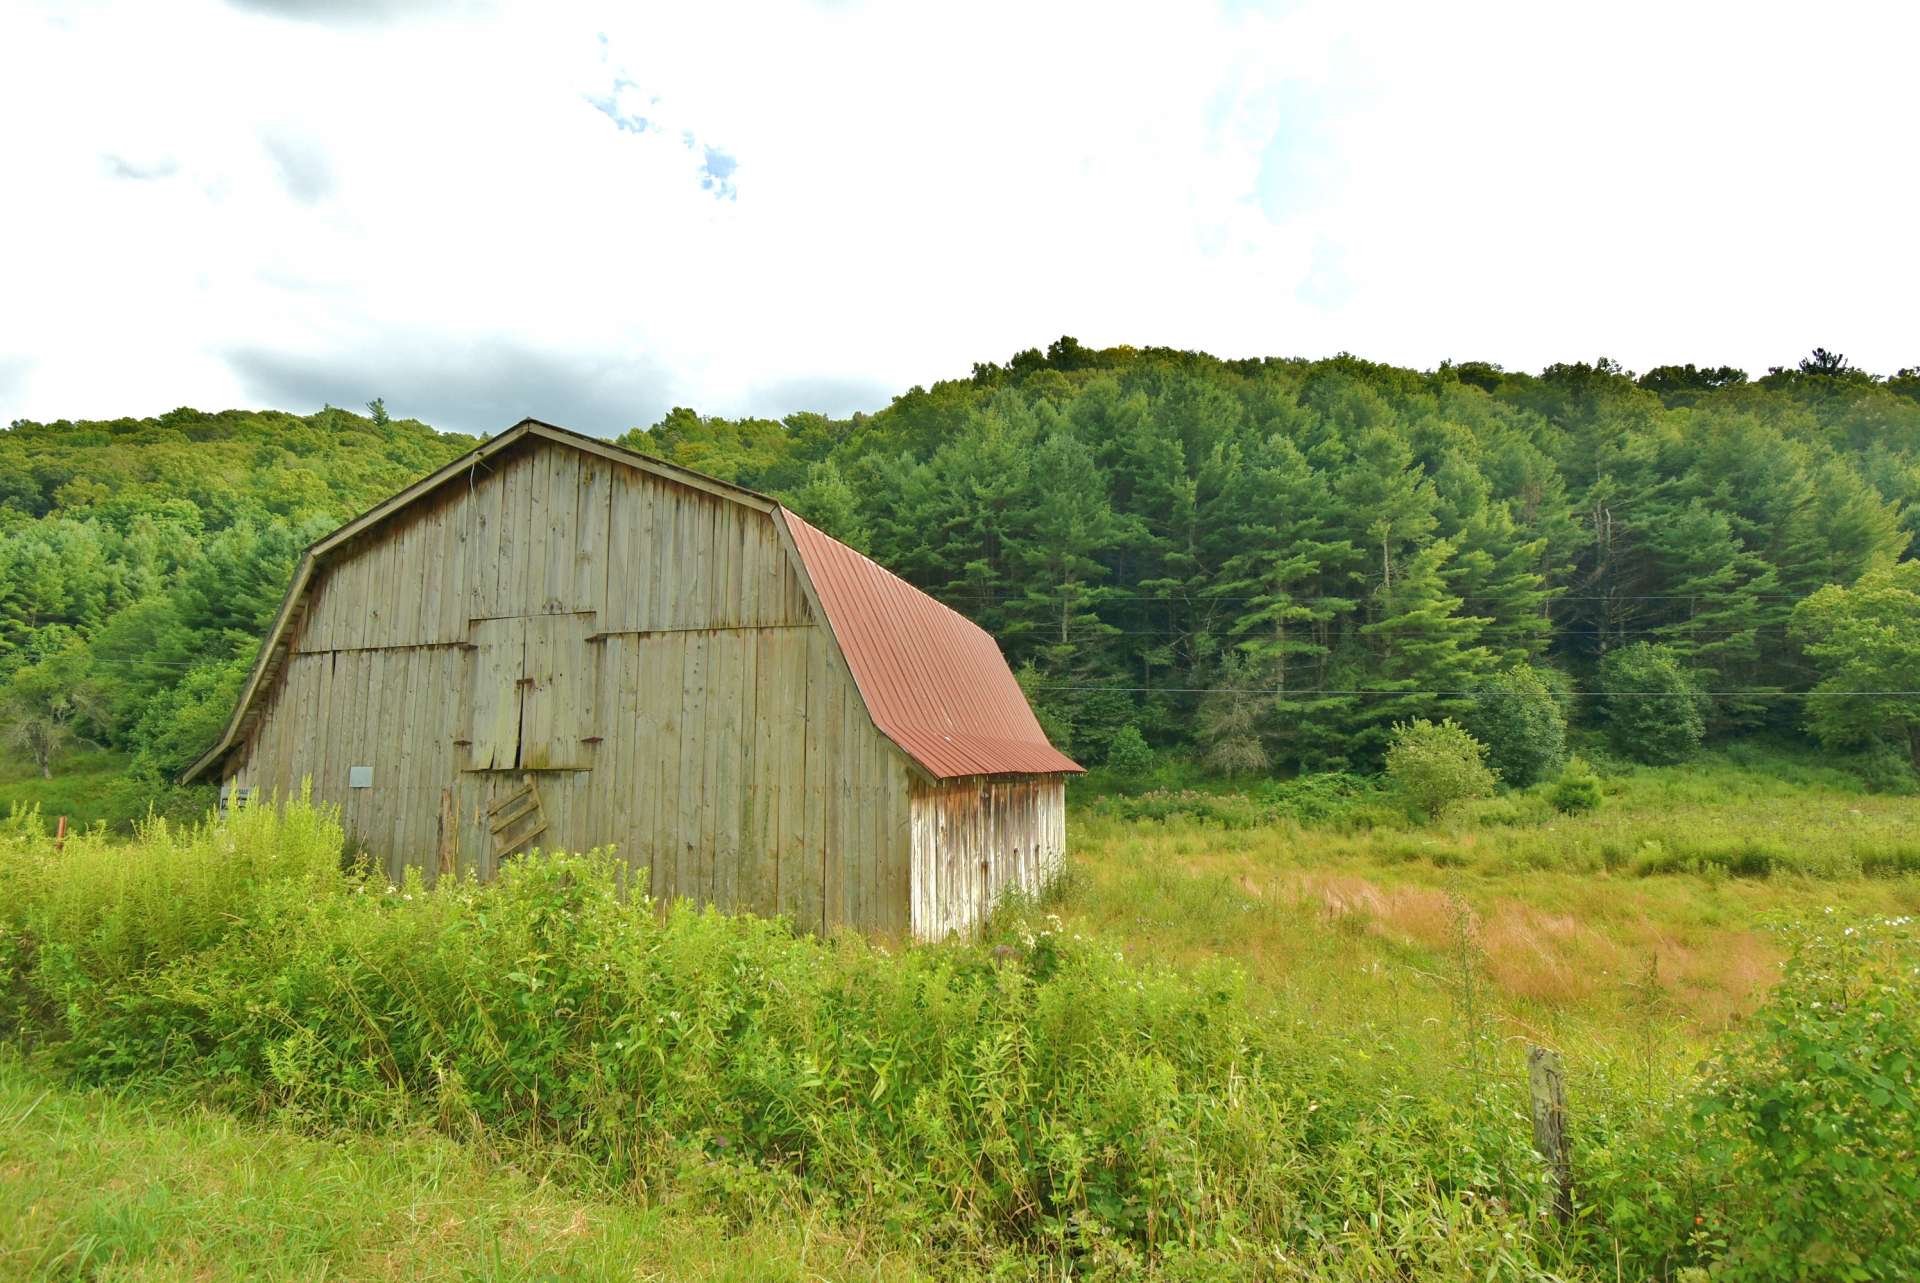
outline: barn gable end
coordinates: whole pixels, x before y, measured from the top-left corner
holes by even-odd
[[[925,794],[954,767],[875,714],[887,704],[870,689],[872,638],[847,645],[845,601],[814,567],[841,547],[760,495],[529,420],[318,542],[306,555],[225,735],[192,769],[264,794],[294,792],[308,779],[317,798],[339,805],[346,829],[398,877],[406,866],[487,877],[519,850],[613,847],[648,872],[652,894],[790,916],[809,930],[848,925],[897,934],[977,921],[1006,882],[1026,885],[1057,865],[1063,835],[967,873],[974,909],[918,910],[936,875],[933,848],[916,837]],[[999,681],[1013,684],[989,637],[965,643],[998,663]],[[1047,747],[1054,770],[1078,769]]]

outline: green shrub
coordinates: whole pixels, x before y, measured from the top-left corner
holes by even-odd
[[[1710,1066],[1694,1113],[1704,1160],[1723,1174],[1708,1224],[1726,1250],[1712,1277],[1732,1281],[1920,1278],[1920,972],[1920,939],[1908,917],[1843,924],[1832,917],[1792,935],[1792,952],[1781,983],[1736,1039]]]
[[[1271,823],[1279,816],[1274,808],[1243,793],[1223,793],[1189,789],[1166,790],[1154,789],[1135,795],[1110,795],[1096,799],[1090,807],[1093,813],[1131,821],[1138,820],[1166,821],[1179,819],[1214,824],[1230,829],[1248,829]]]
[[[1131,723],[1120,728],[1109,742],[1105,764],[1115,775],[1123,779],[1137,779],[1151,770],[1155,763],[1154,754],[1137,728]]]
[[[1669,648],[1642,642],[1609,651],[1598,666],[1599,711],[1611,745],[1619,752],[1639,762],[1670,765],[1684,760],[1698,750],[1705,730],[1705,700],[1694,679]]]
[[[1602,801],[1600,780],[1590,767],[1578,757],[1568,762],[1549,792],[1548,799],[1555,810],[1566,815],[1586,814],[1597,809]]]
[[[1909,755],[1893,745],[1877,741],[1853,760],[1853,770],[1870,793],[1892,795],[1910,795],[1920,790],[1920,783]]]
[[[1463,818],[1482,828],[1509,828],[1530,827],[1551,821],[1553,813],[1547,800],[1535,794],[1505,794],[1488,799],[1477,801],[1462,808]]]
[[[1290,779],[1277,779],[1264,782],[1253,790],[1254,795],[1269,806],[1276,818],[1290,819],[1303,825],[1340,824],[1350,821],[1379,795],[1378,787],[1370,778],[1348,772],[1330,771],[1304,774]]]
[[[1478,692],[1466,726],[1487,748],[1486,759],[1504,784],[1523,789],[1554,774],[1565,760],[1567,721],[1562,702],[1537,669],[1522,663],[1497,675]]]
[[[1450,718],[1437,724],[1425,719],[1394,725],[1386,758],[1386,775],[1397,794],[1416,812],[1431,819],[1455,802],[1493,795],[1496,779],[1484,763],[1485,747]]]
[[[1263,781],[1245,791],[1220,791],[1187,787],[1150,789],[1136,794],[1111,794],[1096,797],[1087,808],[1094,814],[1125,820],[1190,820],[1236,830],[1289,821],[1306,826],[1325,826],[1349,830],[1379,827],[1390,818],[1375,804],[1381,792],[1369,779],[1341,771],[1302,775],[1296,779]]]

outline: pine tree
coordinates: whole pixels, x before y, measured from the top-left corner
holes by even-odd
[[[1356,747],[1366,754],[1377,752],[1391,723],[1423,717],[1436,721],[1463,712],[1468,695],[1494,666],[1494,655],[1478,641],[1490,620],[1460,613],[1463,601],[1448,588],[1446,571],[1454,550],[1449,541],[1435,540],[1404,560],[1398,580],[1377,592],[1378,617],[1358,630],[1370,643],[1374,657],[1368,689],[1375,693],[1362,711],[1364,723],[1356,728]]]
[[[1103,582],[1109,572],[1099,557],[1112,543],[1119,525],[1108,501],[1104,477],[1087,446],[1063,426],[1052,431],[1034,452],[1022,504],[1008,530],[1008,558],[1016,591],[1004,604],[1004,635],[1032,659],[1039,672],[1052,682],[1085,689],[1067,700],[1077,729],[1076,746],[1104,755],[1106,737],[1133,719],[1130,699],[1105,697],[1097,688],[1116,684],[1105,679],[1125,670],[1114,653],[1113,641],[1122,631],[1101,618],[1098,608],[1114,594]]]
[[[1736,695],[1760,680],[1761,635],[1764,628],[1778,633],[1784,622],[1774,569],[1741,546],[1729,518],[1697,499],[1670,512],[1647,532],[1646,543],[1658,567],[1664,591],[1663,613],[1667,621],[1653,630],[1683,665],[1705,676],[1712,687],[1724,693],[1716,699],[1715,714],[1726,725],[1752,725],[1764,719],[1775,703],[1762,696]]]
[[[1240,550],[1227,555],[1208,594],[1227,600],[1232,619],[1227,631],[1261,683],[1278,692],[1321,681],[1330,649],[1327,625],[1357,606],[1350,587],[1361,553],[1349,539],[1337,537],[1328,525],[1333,500],[1325,477],[1315,472],[1299,449],[1283,437],[1267,441],[1252,465],[1240,471],[1218,505],[1225,545]]]

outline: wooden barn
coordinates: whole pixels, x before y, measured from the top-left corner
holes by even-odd
[[[765,496],[593,439],[528,419],[308,548],[225,733],[185,776],[218,778],[227,794],[288,795],[309,780],[316,799],[337,805],[351,839],[401,871],[494,873],[502,861],[527,850],[611,847],[648,874],[651,894],[791,917],[809,930],[845,926],[928,939],[973,931],[1006,887],[1037,891],[1062,867],[1065,777],[1081,768],[1050,745],[990,635]]]

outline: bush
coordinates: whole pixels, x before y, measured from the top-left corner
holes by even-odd
[[[1287,779],[1262,781],[1246,790],[1216,790],[1188,787],[1154,787],[1135,793],[1096,796],[1087,807],[1092,814],[1124,820],[1188,820],[1236,830],[1290,822],[1306,827],[1326,827],[1348,832],[1406,824],[1404,813],[1380,806],[1381,790],[1373,779],[1343,772],[1323,772]],[[1156,778],[1168,774],[1164,762],[1155,771]]]
[[[1467,723],[1469,731],[1487,747],[1487,762],[1498,774],[1501,782],[1515,788],[1525,788],[1554,774],[1565,759],[1567,722],[1562,703],[1539,671],[1524,663],[1495,676],[1479,693]]]
[[[1609,651],[1598,666],[1599,710],[1610,741],[1616,750],[1634,760],[1651,764],[1672,764],[1685,760],[1699,748],[1705,729],[1705,700],[1694,679],[1669,648],[1642,642]]]
[[[1131,780],[1139,778],[1151,770],[1155,761],[1153,753],[1136,726],[1129,724],[1120,728],[1109,742],[1105,764],[1118,778]]]
[[[1726,1247],[1712,1277],[1729,1281],[1920,1278],[1920,1064],[1920,939],[1910,918],[1881,919],[1845,925],[1830,917],[1813,928],[1796,929],[1783,980],[1733,1044],[1710,1065],[1695,1111],[1705,1161],[1724,1176],[1709,1227]]]
[[[1601,804],[1602,796],[1599,778],[1584,761],[1576,758],[1568,762],[1549,792],[1548,799],[1556,811],[1568,815],[1584,814],[1596,810]]]
[[[1492,795],[1496,779],[1484,763],[1485,746],[1449,718],[1438,724],[1418,718],[1413,723],[1394,725],[1386,758],[1386,774],[1393,787],[1414,811],[1431,819],[1451,804],[1468,799]]]
[[[1256,787],[1254,794],[1272,808],[1275,818],[1288,819],[1303,825],[1344,824],[1378,797],[1379,788],[1372,778],[1347,772],[1331,771],[1303,774],[1291,779],[1268,780]]]
[[[1868,792],[1886,795],[1912,795],[1920,785],[1909,755],[1891,744],[1876,742],[1854,760],[1852,768]]]
[[[1095,814],[1131,821],[1143,820],[1166,821],[1180,819],[1215,825],[1229,829],[1251,829],[1272,823],[1280,816],[1273,806],[1239,792],[1213,792],[1191,789],[1153,789],[1134,795],[1110,795],[1096,799],[1089,809]]]

